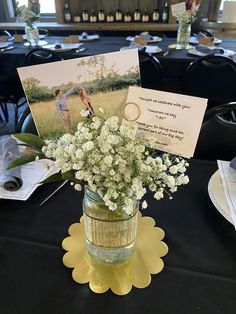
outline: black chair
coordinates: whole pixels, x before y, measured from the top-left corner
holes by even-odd
[[[19,119],[17,129],[17,133],[31,133],[37,135],[38,135],[38,133],[33,119],[32,114],[29,108],[30,107],[27,107],[22,114]]]
[[[193,36],[200,37],[211,37],[211,38],[215,36],[210,32],[206,30],[197,30],[197,29],[193,31],[192,34]]]
[[[15,123],[15,129],[17,125],[18,115],[18,109],[21,105],[22,101],[20,100],[25,97],[21,82],[17,73],[5,73],[5,71],[0,69],[0,97],[1,121],[6,121],[7,124],[9,121],[9,103],[13,104],[15,109],[15,119],[14,117]]]
[[[10,41],[14,39],[10,32],[9,32],[6,30],[0,30],[0,37],[2,37],[2,36],[7,38],[8,41]]]
[[[228,104],[224,104],[211,109],[206,112],[200,133],[195,152],[194,157],[195,159],[216,160],[218,159],[231,161],[236,155],[236,103],[230,103]]]
[[[162,68],[158,59],[144,51],[139,51],[139,62],[140,66],[141,84],[142,87],[145,88],[160,90],[162,88],[163,80],[163,73]]]
[[[156,32],[153,32],[155,37],[156,36],[157,36],[163,39],[167,38],[168,37],[164,34],[159,32],[154,31]]]
[[[210,109],[218,105],[234,101],[236,101],[236,63],[232,60],[230,58],[219,55],[208,55],[196,61],[192,62],[186,70],[181,81],[181,89],[182,93],[194,96],[206,98],[208,99],[208,105],[207,109]]]
[[[63,58],[54,52],[48,49],[42,48],[34,48],[27,53],[25,57],[24,64],[26,66],[41,64],[42,64],[50,62],[62,61],[63,59]]]
[[[46,37],[48,34],[48,30],[44,29],[38,29],[39,33],[39,35],[43,35],[41,36]]]

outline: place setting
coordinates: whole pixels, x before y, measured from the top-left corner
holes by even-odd
[[[140,38],[139,37],[143,39],[148,43],[146,44],[160,42],[162,41],[162,38],[158,36],[153,36],[151,35],[147,32],[143,32],[138,35],[134,36],[127,36],[126,39],[127,41],[134,42],[136,38]]]
[[[154,40],[154,37],[150,36],[147,31],[143,33],[140,34],[145,34],[145,36],[134,36],[131,41],[131,36],[128,40],[127,38],[129,37],[125,38],[130,42],[129,46],[122,47],[120,50],[137,49],[143,51],[150,54],[154,53],[158,53],[162,52],[162,50],[159,46],[155,45],[149,45],[149,43],[155,42],[161,41],[156,39],[156,41]],[[150,38],[153,38],[151,42],[151,40]]]
[[[231,50],[225,49],[221,47],[217,47],[213,45],[212,46],[204,45],[200,44],[188,50],[188,52],[189,54],[197,56],[202,57],[209,55],[216,55],[214,54],[221,55],[227,57],[233,57],[236,53],[236,52]]]
[[[220,39],[215,37],[211,37],[195,36],[191,36],[189,40],[189,43],[195,45],[197,45],[201,43],[203,38],[207,38],[209,40],[214,44],[216,45],[222,43],[222,39]]]
[[[13,49],[15,47],[11,44],[13,43],[7,42],[0,42],[0,52],[2,52]]]
[[[80,47],[84,44],[80,43],[55,43],[57,44],[53,44],[45,45],[44,48],[49,49],[56,52],[67,52],[73,50],[78,50],[82,49]],[[83,52],[85,49],[84,47],[84,49]]]
[[[80,39],[80,36],[78,35],[69,35],[68,37],[64,38],[61,40],[51,44],[44,46],[44,48],[49,49],[56,52],[60,53],[61,52],[67,52],[73,50],[77,51],[75,52],[80,52],[86,50],[86,48],[85,47],[81,48],[81,47],[83,44]]]
[[[79,41],[82,42],[88,42],[93,41],[99,39],[99,35],[97,34],[93,34],[89,35],[87,32],[83,32],[80,36],[79,34]]]

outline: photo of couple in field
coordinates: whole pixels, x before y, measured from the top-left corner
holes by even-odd
[[[128,50],[111,53],[50,63],[18,68],[18,72],[36,125],[39,135],[44,138],[55,138],[60,136],[65,133],[71,133],[75,131],[77,124],[81,119],[80,110],[88,110],[91,115],[98,114],[100,106],[103,109],[105,117],[116,115],[122,118],[122,109],[126,101],[129,86],[140,86],[140,80],[138,50]]]

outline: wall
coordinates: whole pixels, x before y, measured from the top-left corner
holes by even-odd
[[[4,6],[3,1],[0,1],[0,22],[6,22],[5,10]]]

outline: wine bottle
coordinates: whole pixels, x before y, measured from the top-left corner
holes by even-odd
[[[168,23],[169,11],[168,2],[165,2],[164,8],[162,14],[162,23]]]
[[[94,10],[91,12],[90,18],[90,22],[92,23],[96,23],[97,21],[97,16]]]
[[[105,14],[104,10],[100,9],[98,12],[98,21],[101,22],[105,22]]]
[[[114,21],[114,16],[111,10],[106,17],[106,21],[109,23],[113,23]]]
[[[141,13],[139,9],[137,7],[134,12],[133,18],[134,22],[140,22],[141,20]]]
[[[75,23],[80,23],[81,21],[81,17],[79,13],[77,13],[75,14],[73,19]]]
[[[133,14],[133,18],[134,22],[141,22],[141,13],[139,9],[139,0],[136,0],[135,2],[135,6],[136,8]]]
[[[115,13],[115,21],[118,22],[122,22],[123,18],[123,16],[122,11],[118,8]]]
[[[65,2],[64,9],[64,17],[65,23],[70,23],[71,21],[72,16],[71,13],[70,8],[68,2]]]
[[[123,18],[123,16],[122,12],[120,8],[120,1],[118,0],[116,2],[116,6],[117,8],[115,14],[115,21],[118,22],[122,22]]]
[[[157,2],[157,6],[154,10],[152,14],[152,21],[155,22],[159,22],[160,18],[160,16],[158,8],[158,4]]]
[[[82,18],[83,22],[89,22],[89,13],[87,9],[85,7],[84,10],[82,12]]]
[[[147,10],[145,9],[144,13],[142,15],[142,19],[141,17],[142,22],[144,22],[145,23],[150,21],[150,17]]]
[[[127,11],[124,16],[124,22],[130,23],[132,21],[132,17],[130,13],[130,11]]]

